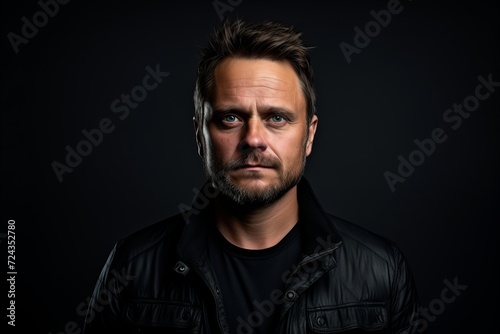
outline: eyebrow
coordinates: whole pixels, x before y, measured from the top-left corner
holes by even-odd
[[[269,115],[270,114],[276,114],[284,116],[290,119],[294,119],[297,117],[297,113],[289,109],[280,107],[268,107],[262,109],[264,110],[259,110],[259,114]],[[228,106],[222,107],[213,109],[213,115],[219,115],[225,113],[246,114],[250,113],[246,110],[238,107]]]

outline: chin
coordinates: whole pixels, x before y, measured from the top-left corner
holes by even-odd
[[[234,185],[240,188],[251,190],[252,189],[258,189],[262,190],[273,186],[277,184],[277,180],[272,179],[261,174],[261,173],[248,172],[242,176],[234,178],[231,178]]]

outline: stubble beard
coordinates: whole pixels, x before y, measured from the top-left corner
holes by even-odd
[[[274,203],[282,197],[299,182],[304,172],[306,160],[305,153],[305,147],[303,147],[301,153],[299,169],[287,170],[283,170],[282,163],[275,158],[269,158],[264,156],[256,151],[253,151],[248,155],[239,159],[225,163],[218,162],[212,154],[209,162],[205,161],[204,166],[205,172],[212,183],[219,191],[219,195],[223,201],[246,210],[253,210],[269,206]],[[274,169],[278,175],[278,179],[277,183],[258,188],[250,189],[237,185],[230,176],[230,172],[238,169],[245,165],[246,161],[251,161]],[[253,178],[258,179],[262,177],[259,172],[249,171],[243,176],[249,179]],[[213,167],[209,168],[208,164]]]

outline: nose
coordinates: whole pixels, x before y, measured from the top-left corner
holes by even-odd
[[[265,139],[265,127],[260,119],[250,118],[247,122],[247,124],[243,127],[244,131],[242,140],[240,144],[239,149],[243,154],[248,154],[256,149],[263,151],[267,148],[267,143]]]

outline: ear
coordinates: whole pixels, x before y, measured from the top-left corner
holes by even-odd
[[[197,146],[198,148],[198,152],[199,156],[203,158],[203,154],[204,154],[203,150],[202,141],[200,130],[200,125],[197,119],[196,120],[196,116],[193,116],[193,124],[195,132]]]
[[[312,150],[313,143],[316,131],[317,130],[318,118],[316,115],[313,115],[309,124],[309,132],[307,140],[306,149],[306,156],[308,156],[311,154]]]

